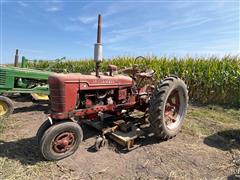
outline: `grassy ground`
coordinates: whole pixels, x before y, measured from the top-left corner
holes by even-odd
[[[218,106],[214,106],[196,107],[190,106],[188,110],[188,114],[182,131],[184,133],[199,137],[204,139],[204,143],[212,147],[225,151],[231,155],[233,160],[232,159],[231,165],[226,165],[221,168],[235,167],[235,173],[240,174],[240,109],[225,108]],[[237,176],[233,175],[227,178],[232,180],[239,179],[240,175]]]
[[[187,115],[183,128],[183,132],[192,135],[201,137],[205,137],[218,132],[220,131],[229,130],[229,133],[231,133],[231,130],[240,129],[240,110],[238,109],[228,108],[224,108],[220,106],[216,106],[211,105],[207,106],[190,106],[188,109]]]
[[[0,130],[0,179],[65,179],[81,179],[81,176],[75,176],[74,172],[71,168],[63,166],[58,162],[49,162],[43,161],[39,154],[35,139],[32,137],[26,137],[19,132],[14,133],[16,129],[20,130],[24,128],[28,128],[26,123],[25,125],[18,119],[13,118],[1,123]],[[240,112],[238,109],[224,108],[217,106],[207,106],[203,107],[193,106],[189,106],[187,116],[182,131],[183,136],[196,137],[202,139],[213,146],[215,146],[214,143],[209,143],[221,137],[226,142],[224,145],[219,147],[220,149],[229,146],[239,147],[240,141]],[[235,150],[225,149],[232,153],[235,159],[240,155],[240,154],[236,147]],[[231,163],[229,167],[235,166],[236,170],[240,166],[236,163]],[[87,179],[95,179],[90,177]]]

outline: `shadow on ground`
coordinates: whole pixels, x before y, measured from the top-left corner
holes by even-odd
[[[49,108],[50,110],[49,101],[44,100],[34,101],[30,94],[16,95],[12,94],[14,95],[9,95],[8,97],[16,102],[29,102],[29,104],[28,106],[20,107],[14,107],[14,111],[13,114],[26,112],[37,111],[44,111],[45,115],[47,112],[48,114]]]
[[[240,149],[240,130],[236,130],[237,129],[233,130],[227,130],[218,132],[209,136],[204,139],[204,143],[208,145],[209,146],[214,147],[220,149],[224,151],[228,151],[234,149]]]
[[[37,137],[32,137],[30,138],[26,138],[18,140],[12,141],[7,141],[9,142],[0,139],[0,157],[6,157],[6,158],[19,161],[21,164],[26,165],[33,165],[37,163],[45,160],[42,156],[40,152],[39,146],[37,143]],[[96,132],[92,131],[90,132],[89,130],[87,133],[84,129],[84,140],[85,140],[94,136],[95,134],[96,136]]]
[[[0,139],[0,157],[6,157],[6,158],[19,161],[21,164],[26,165],[33,165],[37,163],[45,160],[41,155],[39,147],[37,143],[37,138],[35,137],[29,137],[31,138],[26,138],[18,140],[11,141],[7,141],[9,142]],[[92,137],[96,135],[96,131],[92,131],[85,128],[84,129],[84,140],[85,140]]]
[[[37,163],[38,162],[43,161],[43,159],[40,154],[39,151],[39,149],[37,145],[36,138],[34,137],[30,137],[32,138],[27,138],[19,140],[7,142],[0,140],[0,157],[6,157],[10,159],[18,160],[19,161],[24,165],[33,165]]]
[[[234,174],[229,176],[228,175],[227,180],[239,180],[240,178],[240,174]]]
[[[30,138],[26,138],[18,140],[12,141],[7,142],[3,140],[0,140],[0,157],[7,157],[7,158],[19,161],[21,164],[26,165],[33,165],[44,160],[40,152],[36,137],[32,137]],[[140,138],[135,141],[136,147],[139,147],[162,142],[163,141],[158,138],[144,136]],[[84,134],[84,141],[90,138],[96,137],[96,136],[100,134],[98,130],[97,132],[95,129],[85,125],[82,125],[83,130]],[[114,149],[116,153],[127,153],[129,152],[125,147],[121,146],[112,140],[108,139],[108,144]],[[91,153],[97,152],[94,148],[94,146],[92,146],[87,149],[88,152],[93,152]]]
[[[106,136],[106,140],[105,145],[116,152],[117,153],[122,153],[124,154],[129,152],[130,151],[134,151],[134,149],[144,146],[150,145],[153,144],[158,144],[166,140],[163,140],[154,136],[148,136],[148,130],[145,130],[146,132],[147,133],[138,138],[134,140],[134,146],[132,150],[128,150],[126,146],[123,146],[119,144],[108,136],[107,134]],[[88,125],[83,124],[85,125],[82,126],[84,134],[83,140],[87,140],[89,138],[96,137],[97,139],[97,136],[101,135],[100,131],[98,131],[94,128]],[[89,147],[88,146],[87,151],[92,153],[96,153],[97,151],[95,148],[95,144],[91,144],[93,145]]]
[[[17,94],[8,94],[10,95],[5,95],[12,100],[13,100],[17,102],[31,102],[32,100],[32,96],[29,94],[21,94],[23,95]]]
[[[49,111],[50,107],[48,105],[44,104],[34,104],[30,106],[19,107],[15,108],[13,114],[20,113],[35,111],[43,111],[46,115]]]

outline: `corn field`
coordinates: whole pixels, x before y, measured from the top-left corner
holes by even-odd
[[[237,56],[226,56],[222,58],[215,57],[201,58],[193,58],[189,57],[183,58],[179,58],[157,57],[154,56],[150,57],[146,57],[146,60],[142,60],[135,62],[142,69],[152,69],[156,71],[155,78],[158,82],[162,78],[170,74],[174,74],[177,75],[185,81],[189,89],[189,95],[191,102],[204,103],[224,104],[233,105],[240,107],[240,58]],[[89,60],[60,61],[56,62],[52,61],[37,60],[28,62],[28,67],[32,68],[50,70],[60,70],[63,72],[78,72],[86,74],[94,71],[95,62],[90,58]],[[119,70],[125,67],[130,67],[134,62],[134,57],[116,57],[111,59],[105,60],[101,63],[102,71],[106,71],[108,64],[112,64],[117,65]]]

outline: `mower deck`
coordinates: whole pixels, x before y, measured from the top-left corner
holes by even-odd
[[[84,120],[83,123],[88,125],[96,129],[101,132],[101,135],[100,136],[102,140],[104,140],[106,136],[113,140],[122,146],[127,148],[129,151],[136,148],[138,146],[134,145],[134,140],[141,136],[145,134],[145,132],[140,126],[144,124],[137,123],[130,121],[121,120],[111,121],[111,123],[107,120],[109,117],[105,118],[102,120]],[[97,143],[98,139],[96,142]]]

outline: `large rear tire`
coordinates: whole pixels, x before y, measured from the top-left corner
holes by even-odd
[[[6,118],[13,113],[14,109],[13,103],[12,103],[11,99],[8,99],[10,98],[4,96],[0,96],[0,119]]]
[[[78,148],[83,138],[83,133],[81,128],[77,123],[71,122],[64,122],[56,124],[53,125],[45,131],[40,141],[40,149],[42,154],[45,159],[50,160],[59,160],[67,157],[73,154]]]
[[[181,79],[176,76],[170,76],[161,81],[161,82],[155,89],[152,96],[150,101],[149,116],[149,121],[151,125],[151,129],[156,136],[166,140],[171,138],[175,136],[180,130],[182,126],[185,117],[188,101],[188,93],[186,84]]]

